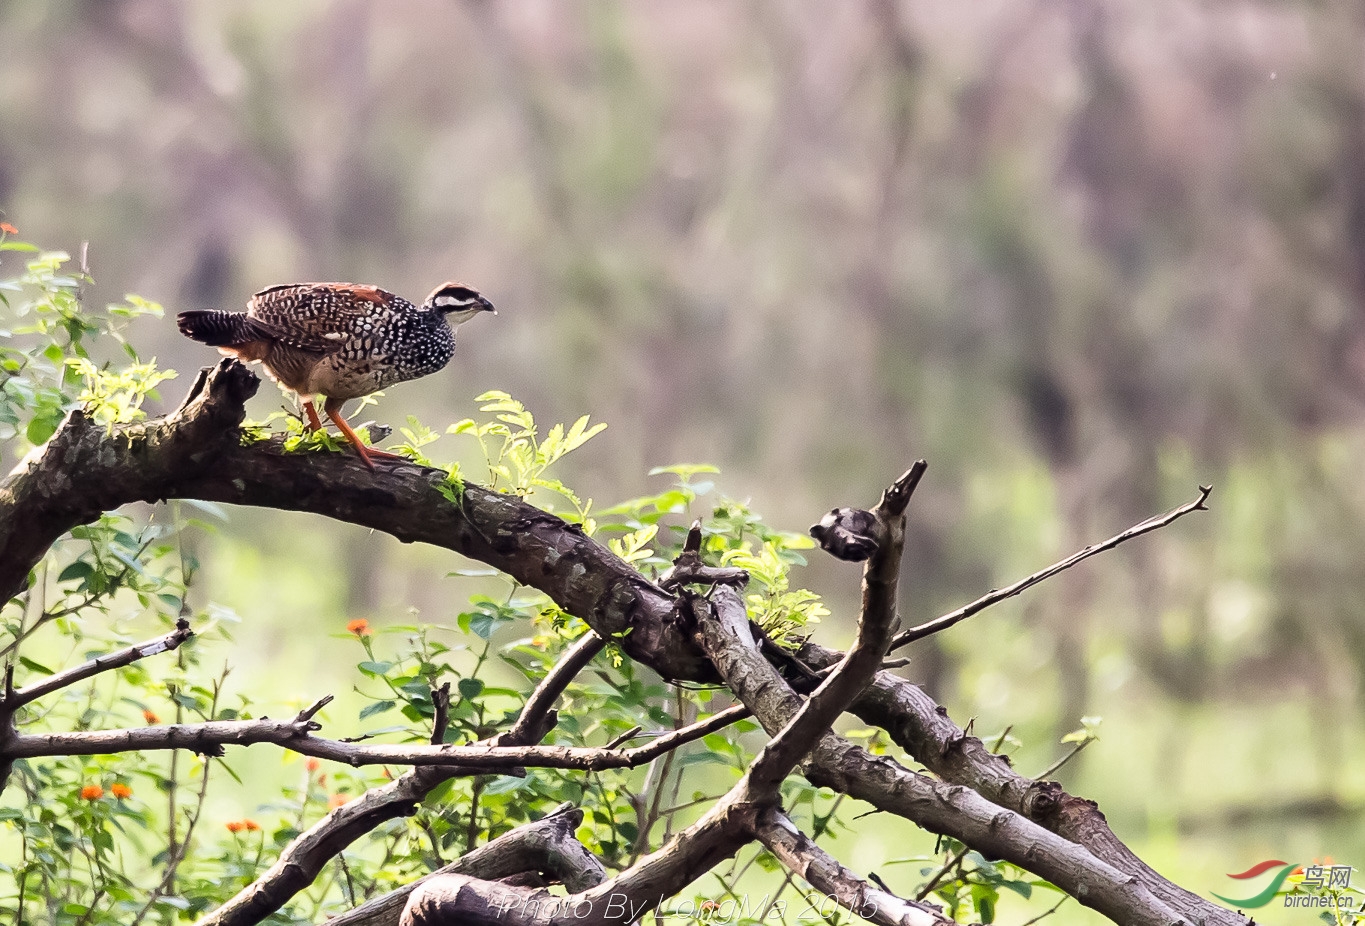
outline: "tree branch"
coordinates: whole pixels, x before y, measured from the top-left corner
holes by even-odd
[[[90,660],[82,665],[50,676],[44,680],[18,690],[0,700],[0,713],[11,712],[39,698],[109,670],[129,665],[145,657],[174,650],[192,637],[193,633],[187,620],[181,617],[177,622],[175,630],[156,639],[133,645],[119,651]],[[0,747],[0,756],[4,748]]]
[[[676,601],[604,547],[560,519],[516,497],[465,483],[455,504],[444,472],[412,464],[394,463],[373,474],[351,453],[285,452],[282,437],[241,444],[242,403],[254,393],[260,380],[242,364],[228,358],[199,376],[183,408],[164,418],[106,429],[76,410],[48,443],[0,486],[0,600],[7,600],[23,588],[30,570],[64,533],[126,503],[182,498],[316,513],[390,534],[403,542],[428,542],[479,560],[548,595],[561,609],[585,619],[601,637],[617,639],[625,652],[670,679],[715,682],[714,672],[673,618]]]
[[[1056,782],[1036,781],[1014,772],[1007,757],[992,753],[979,738],[968,735],[950,719],[947,712],[916,685],[883,670],[876,677],[853,706],[853,711],[863,722],[885,729],[895,743],[944,782],[971,788],[995,804],[1022,815],[1071,842],[1085,847],[1093,856],[1126,873],[1184,919],[1207,926],[1234,926],[1248,922],[1242,916],[1209,902],[1166,879],[1137,857],[1113,832],[1095,802],[1069,795]],[[835,664],[841,654],[808,642],[799,653],[811,665],[822,667]],[[1025,869],[1037,871],[1027,863]]]
[[[583,811],[568,804],[564,804],[541,820],[518,827],[478,848],[447,866],[327,921],[325,926],[396,926],[409,897],[419,886],[451,874],[464,874],[491,881],[531,872],[562,882],[571,891],[577,892],[602,882],[606,873],[599,862],[573,835],[582,822]]]
[[[902,632],[891,643],[892,650],[947,629],[997,603],[1020,593],[1096,554],[1115,548],[1126,541],[1166,526],[1194,511],[1207,510],[1205,503],[1213,486],[1200,487],[1199,497],[1164,514],[1147,519],[1100,543],[1093,544],[1050,566],[1002,589],[992,591],[972,602],[950,613]]]
[[[522,775],[527,767],[598,771],[639,767],[672,750],[724,728],[748,715],[748,709],[740,704],[680,730],[670,731],[645,745],[628,749],[593,747],[541,746],[377,744],[361,745],[311,736],[322,725],[306,719],[225,721],[108,730],[17,735],[0,746],[0,760],[49,756],[100,755],[185,748],[212,757],[224,756],[224,747],[271,743],[301,754],[358,767],[377,764],[443,767],[449,777],[489,774]]]
[[[801,765],[810,782],[839,791],[901,816],[930,831],[958,839],[991,856],[1004,859],[1036,873],[1116,922],[1137,926],[1165,926],[1186,921],[1135,879],[1071,842],[1019,815],[992,803],[968,788],[941,783],[911,772],[889,758],[876,756],[831,733],[825,734]],[[699,639],[732,691],[754,711],[755,718],[772,733],[782,728],[799,709],[802,701],[758,651],[746,626],[738,635],[734,628],[747,624],[743,601],[728,588],[718,588],[701,610]]]
[[[530,732],[544,724],[556,700],[578,674],[605,646],[605,640],[594,631],[590,630],[581,637],[559,659],[527,700],[517,721],[509,731],[509,737],[516,742],[537,742],[541,737],[530,738]],[[555,721],[552,717],[547,726],[553,728]]]
[[[878,926],[952,926],[954,921],[946,917],[937,907],[917,901],[906,900],[872,886],[844,867],[799,830],[785,813],[771,806],[759,815],[754,832],[763,845],[788,868],[825,896],[832,897],[853,914]]]
[[[823,681],[753,762],[746,776],[757,792],[773,792],[872,678],[880,666],[896,624],[898,580],[904,540],[905,507],[928,465],[921,459],[886,490],[877,506],[871,511],[873,548],[863,574],[863,603],[855,640],[845,657]]]

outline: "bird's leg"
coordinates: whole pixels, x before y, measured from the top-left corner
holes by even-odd
[[[307,417],[309,430],[315,432],[322,430],[322,425],[312,397],[303,397],[302,404]]]
[[[361,459],[371,470],[375,470],[374,458],[384,459],[407,460],[400,455],[377,449],[366,445],[340,414],[341,409],[345,400],[328,398],[324,405],[324,411],[333,422],[338,426],[342,433],[355,447]]]

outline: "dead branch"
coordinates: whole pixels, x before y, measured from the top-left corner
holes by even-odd
[[[1161,876],[1139,858],[1114,834],[1096,803],[1066,793],[1058,783],[1031,779],[1014,772],[1007,757],[995,754],[978,738],[967,734],[952,721],[946,710],[917,686],[886,671],[879,672],[852,709],[862,721],[885,729],[899,746],[943,781],[970,788],[995,804],[1026,817],[1071,842],[1085,847],[1092,855],[1130,876],[1188,922],[1206,924],[1245,924],[1245,918],[1209,902]],[[809,664],[822,667],[834,664],[841,654],[808,642],[799,653]]]
[[[954,923],[935,906],[902,898],[874,887],[840,864],[800,831],[785,813],[773,806],[759,814],[754,833],[767,849],[789,870],[802,878],[821,894],[834,898],[851,913],[878,926],[949,926]]]
[[[527,767],[598,771],[637,767],[679,747],[721,729],[745,717],[749,711],[740,704],[687,727],[661,735],[648,744],[632,748],[545,746],[357,744],[311,736],[322,724],[308,720],[268,720],[222,721],[110,730],[16,735],[0,746],[0,761],[60,755],[98,755],[184,748],[205,756],[222,757],[225,747],[271,743],[298,753],[358,767],[368,765],[442,766],[450,777],[485,774],[522,775]]]
[[[1115,548],[1126,541],[1169,525],[1189,513],[1207,509],[1205,504],[1213,486],[1203,486],[1197,498],[1166,513],[1143,521],[1100,543],[1093,544],[1048,567],[1004,588],[992,591],[959,609],[907,630],[897,636],[890,646],[892,650],[947,629],[997,603],[1020,593],[1096,554]]]
[[[1081,847],[964,787],[945,784],[911,772],[888,757],[874,756],[833,733],[825,734],[801,765],[808,780],[863,800],[884,811],[900,815],[931,832],[951,836],[985,853],[1009,861],[1036,873],[1118,923],[1166,926],[1186,921],[1134,879]],[[772,733],[784,726],[800,707],[801,699],[757,650],[748,631],[744,603],[728,589],[720,588],[705,603],[695,603],[700,627],[699,639],[735,695],[752,709],[757,720]],[[1227,911],[1214,907],[1227,917],[1221,922],[1241,922]]]
[[[145,657],[174,650],[192,637],[193,633],[187,620],[180,618],[177,622],[175,630],[156,639],[133,645],[107,655],[98,657],[74,668],[51,675],[42,681],[7,694],[0,701],[0,713],[15,711],[20,707],[46,695],[65,688],[103,672],[129,665]]]
[[[583,811],[565,803],[541,820],[516,828],[429,875],[370,901],[327,922],[326,926],[396,926],[411,893],[430,880],[453,874],[470,875],[486,881],[495,881],[530,872],[542,876],[545,880],[562,882],[570,891],[581,891],[602,882],[606,874],[599,861],[573,836],[583,819]]]
[[[672,565],[658,580],[659,587],[670,592],[675,592],[686,585],[703,584],[731,584],[741,588],[748,584],[749,576],[745,570],[733,567],[715,567],[707,565],[703,560],[700,551],[702,536],[701,520],[697,519],[692,525],[686,538],[683,549]]]
[[[845,657],[823,681],[754,760],[747,774],[756,792],[775,789],[864,688],[878,670],[896,625],[898,580],[904,539],[905,509],[928,464],[920,460],[890,486],[872,513],[874,547],[863,573],[863,603],[855,640]]]

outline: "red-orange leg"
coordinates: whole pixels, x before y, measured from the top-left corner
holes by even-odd
[[[309,430],[314,432],[322,430],[322,425],[314,403],[311,397],[303,398],[303,407],[308,420]]]
[[[376,468],[373,462],[375,458],[402,460],[407,459],[400,455],[367,446],[339,413],[345,401],[329,398],[324,405],[324,411],[332,421],[336,424],[343,434],[355,447],[361,459],[373,472]]]

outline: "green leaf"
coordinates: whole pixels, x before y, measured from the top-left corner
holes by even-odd
[[[459,680],[457,687],[462,697],[469,700],[476,698],[483,692],[485,686],[482,680],[475,678],[463,678]]]
[[[33,672],[45,675],[53,675],[55,671],[26,656],[21,655],[18,660],[23,666]]]
[[[396,706],[396,701],[392,700],[383,700],[368,705],[359,712],[359,719],[363,720],[389,710]]]
[[[29,442],[35,445],[40,445],[46,443],[56,431],[59,423],[58,418],[38,417],[31,420],[25,431],[25,435]]]
[[[385,674],[393,667],[394,663],[388,662],[363,661],[357,665],[361,672],[372,676],[381,676]]]
[[[504,794],[516,791],[531,783],[530,777],[524,779],[512,776],[500,776],[487,785],[482,792],[486,795],[495,795]]]
[[[468,629],[484,640],[488,640],[497,626],[501,621],[497,616],[486,612],[477,612],[470,615],[470,619],[468,623]]]
[[[696,474],[716,474],[720,472],[719,468],[709,464],[675,464],[664,466],[657,466],[648,471],[648,475],[652,476],[656,475],[671,474],[676,475],[685,481]]]
[[[76,580],[83,580],[90,576],[95,570],[92,564],[84,560],[77,560],[68,565],[60,574],[57,579],[58,583]]]

